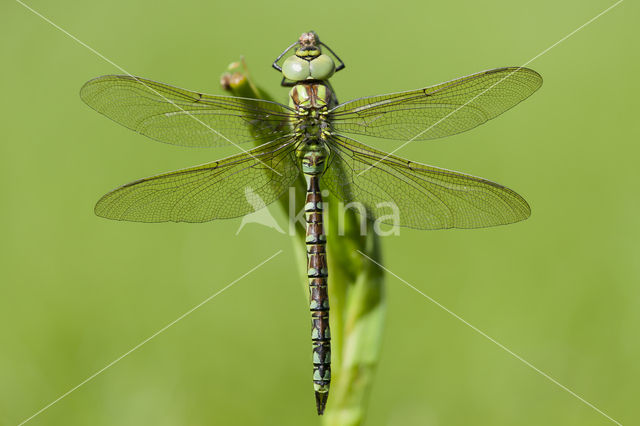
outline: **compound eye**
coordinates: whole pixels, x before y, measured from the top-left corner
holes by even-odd
[[[313,79],[321,80],[325,80],[329,78],[334,74],[335,70],[335,64],[332,58],[326,54],[322,54],[311,61],[310,66],[310,74]]]
[[[296,56],[289,56],[284,62],[282,66],[282,72],[285,78],[289,80],[296,81],[300,81],[304,80],[308,78],[310,73],[309,62]]]

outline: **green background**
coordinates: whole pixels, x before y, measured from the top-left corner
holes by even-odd
[[[288,236],[252,223],[236,236],[240,220],[195,224],[143,224],[112,222],[93,216],[93,205],[102,194],[116,186],[141,177],[222,158],[238,151],[232,147],[215,150],[188,149],[155,143],[98,115],[79,100],[78,89],[90,77],[122,72],[12,0],[0,5],[2,140],[0,144],[0,425],[16,425],[277,251],[283,253],[29,422],[34,425],[317,425],[311,382],[308,310]],[[505,115],[473,131],[439,141],[411,143],[398,153],[403,157],[492,179],[519,191],[532,205],[533,216],[523,223],[491,229],[425,232],[405,229],[383,241],[385,266],[623,424],[638,423],[640,288],[639,170],[637,3],[627,1],[529,64],[546,79],[541,91]],[[129,1],[87,2],[31,0],[28,4],[130,73],[200,91],[219,94],[218,77],[230,62],[245,54],[254,78],[282,102],[287,97],[269,63],[303,31],[314,29],[348,64],[332,81],[341,100],[426,86],[488,68],[523,64],[608,7],[611,1],[465,2],[386,1],[262,2]],[[612,422],[389,275],[387,322],[378,374],[371,396],[367,425],[604,425]],[[360,139],[389,151],[400,143]],[[283,227],[287,217],[274,205],[271,211]]]

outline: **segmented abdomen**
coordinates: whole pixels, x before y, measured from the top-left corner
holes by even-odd
[[[328,396],[331,375],[330,370],[331,357],[330,352],[329,305],[327,282],[328,272],[326,257],[326,238],[323,227],[322,198],[318,185],[319,175],[307,175],[308,186],[305,207],[306,226],[307,266],[310,297],[310,306],[312,321],[313,371],[313,379],[318,415],[323,413]]]

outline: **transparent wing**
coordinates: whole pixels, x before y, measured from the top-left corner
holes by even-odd
[[[111,219],[144,222],[200,222],[241,216],[267,205],[279,198],[288,188],[299,173],[299,170],[294,162],[294,145],[290,142],[285,143],[270,143],[241,154],[235,155],[222,160],[135,181],[120,187],[104,195],[95,206],[95,213],[99,216]]]
[[[391,94],[363,98],[343,103],[332,110],[330,115],[334,125],[334,131],[339,134],[359,134],[398,140],[424,140],[438,138],[455,134],[471,129],[497,116],[527,98],[542,85],[542,78],[537,72],[526,68],[510,67],[485,71],[427,88]]]
[[[366,206],[368,219],[419,229],[474,228],[507,224],[523,220],[530,216],[530,207],[520,195],[501,185],[481,178],[417,163],[383,153],[355,141],[342,138],[333,138],[330,142],[331,153],[328,167],[320,182],[344,202],[360,202]]]
[[[278,103],[262,100],[224,96],[207,95],[132,76],[120,75],[107,75],[89,81],[81,88],[80,95],[82,100],[95,110],[117,122],[135,131],[158,141],[171,144],[194,147],[210,147],[233,143],[235,144],[255,140],[257,134],[262,141],[271,140],[290,133],[288,122],[293,110]]]

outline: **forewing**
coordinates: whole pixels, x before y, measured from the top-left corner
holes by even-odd
[[[141,222],[198,222],[237,217],[253,212],[271,203],[285,193],[300,171],[294,162],[292,143],[270,143],[247,152],[214,162],[138,180],[120,187],[103,196],[95,206],[95,213],[99,216],[111,219]]]
[[[528,68],[510,67],[485,71],[427,88],[391,94],[363,98],[344,103],[333,109],[330,114],[334,127],[334,131],[339,134],[359,134],[398,140],[424,140],[444,137],[469,130],[499,115],[528,97],[542,85],[542,77],[536,72]]]
[[[207,95],[132,76],[122,75],[107,75],[89,81],[81,88],[80,95],[82,100],[94,109],[115,121],[135,131],[158,141],[171,144],[194,147],[209,147],[246,142],[258,138],[262,141],[271,140],[289,133],[290,129],[288,124],[292,111],[283,105],[270,101],[224,96]]]
[[[321,179],[321,184],[346,203],[359,202],[366,206],[368,219],[418,229],[475,228],[508,224],[526,219],[531,215],[529,205],[520,195],[501,185],[481,178],[417,163],[380,152],[355,141],[342,138],[333,138],[330,142],[331,151],[328,168]]]

